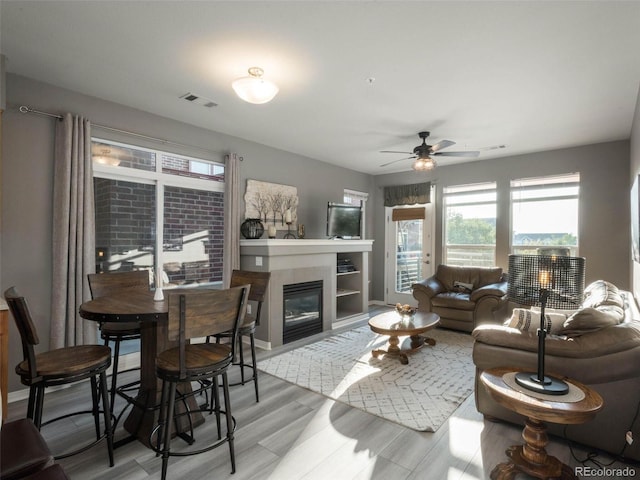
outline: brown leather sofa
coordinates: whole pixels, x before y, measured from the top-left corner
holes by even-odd
[[[418,302],[418,311],[431,312],[440,315],[440,325],[447,328],[471,332],[477,326],[484,323],[496,323],[505,320],[497,313],[506,307],[507,280],[500,267],[471,267],[439,265],[434,275],[412,285],[413,296]]]
[[[548,375],[572,378],[596,390],[604,399],[604,407],[591,421],[578,425],[548,424],[549,433],[604,451],[636,461],[640,461],[640,374],[638,368],[640,364],[640,315],[632,294],[618,290],[610,284],[600,281],[606,288],[600,300],[596,302],[593,295],[586,296],[579,311],[583,314],[582,324],[570,324],[569,319],[576,319],[577,315],[569,315],[556,334],[548,335],[546,341],[545,370]],[[484,370],[496,367],[511,367],[537,371],[537,334],[532,327],[529,332],[509,327],[505,325],[483,325],[474,330],[473,360],[476,367],[475,398],[477,410],[490,419],[499,419],[520,425],[524,425],[524,418],[497,404],[489,395],[479,381],[479,374]],[[626,444],[625,433],[631,431],[635,440],[630,446]]]

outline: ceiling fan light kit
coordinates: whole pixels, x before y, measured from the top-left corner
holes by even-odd
[[[417,171],[427,171],[432,170],[436,167],[436,163],[432,158],[428,157],[418,157],[413,163],[412,168]]]
[[[481,153],[478,151],[440,152],[441,149],[446,148],[455,144],[455,142],[448,140],[443,140],[433,145],[426,144],[426,140],[431,133],[427,131],[417,133],[422,140],[422,144],[414,148],[412,152],[384,151],[380,153],[405,153],[413,156],[411,156],[380,165],[382,167],[390,165],[404,160],[415,159],[411,167],[417,171],[428,171],[434,169],[436,165],[435,161],[432,157],[437,155],[446,156],[477,157]]]
[[[256,104],[263,104],[272,100],[279,92],[279,88],[272,82],[263,78],[264,70],[258,67],[252,67],[248,69],[249,76],[239,78],[232,82],[232,87],[238,96],[243,100],[249,103]]]

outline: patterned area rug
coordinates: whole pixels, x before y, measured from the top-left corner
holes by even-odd
[[[475,368],[472,361],[473,338],[468,334],[436,329],[428,332],[428,336],[436,339],[437,343],[434,347],[426,346],[409,356],[409,365],[402,365],[396,358],[372,358],[371,349],[384,347],[387,337],[373,333],[367,325],[333,336],[312,344],[269,358],[258,363],[259,370],[362,410],[419,431],[436,431],[473,391]]]

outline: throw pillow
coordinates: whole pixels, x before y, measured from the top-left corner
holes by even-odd
[[[611,283],[603,280],[597,280],[585,288],[585,293],[582,307],[586,307],[597,308],[601,306],[617,306],[623,309],[624,305],[622,297],[617,287]]]
[[[589,307],[582,308],[566,320],[560,333],[569,337],[576,337],[581,335],[599,330],[606,327],[620,324],[624,317],[624,312],[620,307],[612,306],[602,306],[596,309]]]
[[[473,284],[471,283],[466,283],[459,281],[455,281],[454,284],[453,291],[460,293],[471,293],[473,289]]]
[[[515,308],[510,319],[508,326],[512,328],[516,328],[522,331],[529,332],[536,332],[540,325],[541,312],[537,312],[529,309]],[[545,328],[549,334],[558,334],[560,333],[567,318],[566,315],[558,313],[548,313],[545,310]]]

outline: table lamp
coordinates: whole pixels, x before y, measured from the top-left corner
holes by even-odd
[[[540,306],[540,327],[538,331],[538,369],[535,373],[521,372],[516,375],[516,382],[526,389],[540,393],[554,395],[561,395],[568,392],[568,386],[566,382],[556,378],[545,376],[545,340],[547,333],[547,328],[545,320],[545,308],[574,309],[582,302],[585,279],[585,259],[581,257],[534,255],[515,255],[509,255],[509,279],[507,296],[510,301],[521,305]]]

